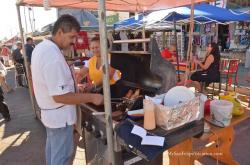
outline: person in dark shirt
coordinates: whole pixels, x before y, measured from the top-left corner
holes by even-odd
[[[22,83],[24,82],[22,75],[24,72],[25,76],[26,82],[28,82],[27,80],[27,76],[26,69],[24,64],[24,60],[23,56],[21,52],[22,47],[22,43],[21,42],[17,42],[16,46],[18,47],[13,51],[12,55],[14,63],[16,69],[17,75],[16,79],[19,86],[26,86]]]
[[[22,55],[21,51],[22,47],[22,43],[21,42],[17,42],[17,45],[16,43],[17,48],[13,51],[12,55],[14,62],[14,63],[18,63],[23,65],[24,63],[23,55]]]
[[[220,52],[217,44],[215,43],[209,43],[207,47],[207,51],[206,56],[204,61],[202,62],[196,59],[194,59],[194,63],[200,67],[203,70],[194,72],[191,76],[191,79],[195,85],[196,88],[200,93],[201,89],[201,82],[205,82],[206,87],[207,86],[212,82],[220,82],[220,73],[219,69],[220,61]]]
[[[30,37],[29,36],[26,40],[25,49],[27,57],[27,61],[30,65],[31,61],[31,58],[33,50],[35,46],[33,42],[33,39]]]

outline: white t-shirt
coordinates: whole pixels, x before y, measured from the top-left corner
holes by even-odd
[[[31,68],[32,73],[33,85],[35,96],[38,104],[41,109],[41,119],[43,123],[46,127],[53,128],[61,128],[67,125],[71,125],[75,124],[76,120],[76,105],[66,105],[59,103],[55,102],[52,96],[58,95],[62,95],[71,92],[75,92],[74,85],[74,81],[69,67],[62,54],[60,50],[56,44],[49,40],[45,40],[37,45],[33,51],[32,55]]]

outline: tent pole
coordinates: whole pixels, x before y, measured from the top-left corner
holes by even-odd
[[[143,25],[142,32],[142,38],[145,39],[146,38],[145,31],[145,25]],[[143,46],[143,51],[146,51],[146,43],[144,41]]]
[[[162,33],[163,37],[162,35],[162,40],[163,46],[162,44],[162,49],[163,51],[165,47],[166,49],[166,41],[165,43],[166,39],[165,32],[164,30]]]
[[[26,75],[27,77],[29,89],[29,91],[32,107],[35,113],[35,114],[37,118],[37,112],[36,114],[37,110],[36,107],[34,103],[35,103],[35,100],[32,89],[32,85],[30,79],[30,74],[31,76],[30,70],[28,65],[26,52],[24,44],[25,43],[24,39],[24,35],[22,25],[21,18],[20,7],[17,3],[16,6],[18,17],[19,28],[22,42],[23,45],[22,48],[24,59],[24,63],[26,70],[27,75]]]
[[[187,53],[187,66],[190,70],[190,64],[192,63],[190,63],[192,59],[192,45],[193,37],[194,21],[194,0],[191,0],[191,10],[190,21],[189,36],[188,50]],[[188,73],[186,69],[185,76],[187,80],[188,77]],[[186,81],[185,82],[186,84]]]
[[[218,43],[218,32],[219,28],[218,30],[219,26],[217,22],[215,25],[216,26],[215,30],[216,36],[215,37],[215,41],[213,42]]]
[[[174,38],[176,49],[176,54],[177,66],[177,70],[178,82],[180,82],[180,77],[179,62],[178,48],[177,37],[176,22],[175,15],[176,17],[176,13],[174,13],[173,21],[174,23],[174,36],[175,40]]]
[[[24,8],[24,13],[25,27],[25,31],[27,34],[28,30],[27,25],[26,13],[26,9],[24,5],[23,10]]]
[[[98,1],[99,5],[99,11],[98,9],[99,20],[99,27],[100,37],[101,45],[100,43],[101,51],[102,66],[103,74],[103,85],[104,97],[105,117],[106,125],[107,139],[108,155],[108,159],[109,165],[115,165],[114,149],[113,138],[113,125],[111,111],[112,113],[111,106],[111,102],[109,76],[109,66],[108,59],[107,40],[106,21],[106,11],[105,0],[100,0]]]

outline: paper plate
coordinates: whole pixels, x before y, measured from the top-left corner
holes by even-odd
[[[195,96],[195,95],[191,90],[186,87],[182,86],[177,86],[172,88],[166,93],[166,94],[164,98],[164,104],[165,106],[169,106],[171,107],[179,104],[182,103],[186,102],[194,98]]]

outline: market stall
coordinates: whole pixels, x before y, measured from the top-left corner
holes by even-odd
[[[112,112],[110,92],[109,75],[108,76],[109,71],[107,53],[107,39],[105,18],[106,4],[107,9],[112,10],[124,10],[128,11],[147,10],[153,10],[176,6],[183,5],[190,3],[184,0],[182,1],[167,1],[165,0],[141,2],[139,6],[143,6],[143,9],[138,7],[138,1],[118,1],[112,0],[114,1],[99,1],[99,25],[101,41],[104,41],[101,45],[102,61],[104,73],[103,85],[104,95],[105,101],[104,108],[101,108],[103,112],[105,109],[105,119],[102,115],[101,120],[105,122],[103,133],[106,133],[107,144],[104,148],[100,147],[99,143],[93,143],[91,150],[97,148],[104,151],[99,154],[104,152],[108,153],[104,160],[99,158],[97,161],[105,161],[99,164],[118,164],[116,160],[115,154],[114,143],[118,142],[113,135],[113,127],[115,124],[112,120],[111,112]],[[77,0],[70,0],[60,1],[53,0],[49,1],[45,1],[47,6],[56,7],[70,7],[75,8],[96,9],[98,5],[96,1],[92,1],[84,2]],[[19,9],[20,5],[26,5],[43,6],[43,0],[19,0],[17,6],[19,17],[20,29],[22,36],[23,36],[22,29],[20,14],[20,10]],[[159,91],[155,93],[163,92],[171,88],[171,83],[173,86],[173,74],[175,78],[174,70],[170,69],[168,73],[170,75],[164,77],[168,79],[166,80],[163,79],[163,83]],[[171,68],[172,65],[160,59],[157,61],[147,60],[145,61],[152,63],[153,61],[154,65],[147,65],[147,68],[154,73],[158,72],[151,66],[155,66],[161,64],[162,68],[160,66],[156,67],[159,68],[164,69],[164,66]],[[84,123],[86,132],[91,131],[91,134],[95,134],[97,138],[102,137],[102,133],[98,129],[98,127],[92,124],[88,123]],[[191,131],[185,138],[189,138],[202,132],[203,128],[203,122],[201,119],[201,124],[198,124],[202,127],[197,127],[194,124],[194,128],[199,128],[200,129],[194,129],[197,131]],[[90,117],[103,127],[103,123],[97,120],[94,114],[90,113]],[[146,58],[150,57],[149,55],[141,56],[139,54],[134,56],[139,58],[138,62],[142,62],[141,58]],[[159,51],[156,50],[156,54],[153,50],[150,54],[159,56]],[[183,140],[183,137],[178,140],[173,143],[172,145],[176,144]],[[153,81],[154,88],[159,87],[157,82]],[[193,4],[196,2],[201,2],[202,0],[194,0],[190,2]],[[160,77],[153,74],[152,77],[159,80]],[[193,30],[192,20],[191,23],[191,34]],[[148,85],[149,82],[146,78],[144,82]],[[190,49],[189,47],[188,54],[190,54],[191,47]],[[97,111],[94,109],[89,106],[91,110]],[[151,44],[156,48],[157,48],[155,44]],[[189,129],[193,128],[193,127],[188,126]],[[191,13],[191,21],[193,17]],[[180,131],[180,127],[176,132]],[[170,145],[164,149],[171,147]],[[156,59],[155,57],[150,59]],[[22,42],[24,40],[22,37]],[[163,152],[160,152],[159,155]],[[88,107],[88,105],[84,105]],[[100,132],[96,134],[96,132]],[[87,158],[88,160],[88,153]],[[178,133],[175,134],[178,135]]]
[[[230,10],[203,3],[201,4],[196,4],[194,7],[194,19],[196,24],[194,32],[195,36],[194,41],[195,45],[199,45],[203,50],[207,43],[211,41],[211,40],[218,41],[218,35],[220,38],[222,34],[217,34],[219,29],[217,28],[218,24],[224,25],[229,24],[233,22],[246,21],[250,19],[250,14]],[[165,24],[173,24],[174,20],[175,20],[177,24],[183,25],[189,22],[190,14],[190,6],[182,6],[184,7],[179,7],[171,9],[167,9],[153,12],[140,14],[136,17],[132,17],[128,19],[118,22],[113,25],[116,30],[122,29],[137,30],[145,26],[145,27],[152,26],[156,26],[160,24],[164,25]],[[235,28],[235,32],[230,32],[231,35],[227,34],[232,41],[235,38],[234,43],[240,43],[246,45],[249,40],[248,30],[249,28],[247,23],[238,23],[236,27],[230,28],[230,31],[234,31]],[[241,49],[231,43],[231,49],[237,48]],[[234,50],[235,54],[240,51]],[[187,35],[183,37],[188,37]],[[217,24],[215,27],[215,23]],[[234,35],[237,37],[233,37]]]
[[[201,59],[204,55],[204,52],[208,43],[213,42],[218,42],[224,50],[224,47],[222,44],[224,36],[221,39],[221,35],[225,35],[218,31],[220,30],[220,26],[218,24],[224,25],[236,21],[242,21],[250,19],[250,14],[239,12],[229,10],[204,3],[194,5],[194,19],[196,24],[194,28],[194,38],[193,42],[194,46],[193,51],[193,55],[197,56]],[[173,24],[184,25],[189,22],[190,14],[190,10],[191,10],[189,6],[184,6],[175,8],[156,11],[140,14],[136,17],[132,17],[128,19],[118,22],[114,24],[114,28],[118,30],[122,29],[129,30],[137,30],[143,27],[156,26],[160,24],[163,26],[165,24]],[[168,45],[175,44],[177,49],[177,55],[184,59],[184,55],[187,53],[183,49],[187,47],[187,42],[189,38],[189,34],[186,30],[182,31],[175,35],[166,33],[161,34],[162,37],[159,38],[158,43],[161,49],[165,48],[167,44]],[[239,58],[244,64],[245,58],[245,49],[232,49],[232,51],[223,53],[221,54],[230,58]],[[240,27],[245,30],[243,31],[247,31],[248,26]],[[248,37],[248,32],[245,32],[246,36],[244,36],[246,41]],[[168,43],[166,44],[161,44],[163,41]],[[174,30],[173,26],[171,30]],[[188,66],[191,64],[185,64]],[[239,34],[240,30],[237,31]],[[176,44],[176,40],[178,40]],[[179,66],[177,63],[177,67]]]

